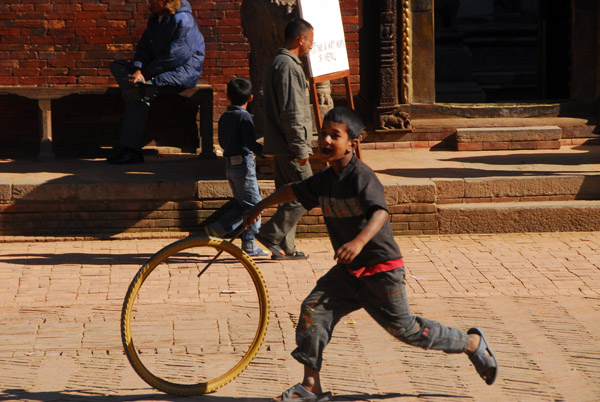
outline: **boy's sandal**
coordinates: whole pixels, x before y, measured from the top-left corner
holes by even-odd
[[[285,257],[285,254],[283,250],[279,245],[272,243],[263,237],[256,233],[255,238],[258,241],[268,249],[272,254],[272,259],[282,259],[280,258],[273,258],[276,256],[281,257]]]
[[[220,238],[223,237],[219,235],[210,225],[206,225],[205,227],[204,225],[204,231],[207,236],[212,237]]]
[[[475,327],[468,330],[466,334],[476,334],[480,336],[480,342],[477,349],[473,354],[469,355],[469,359],[475,367],[480,376],[485,380],[486,384],[491,385],[493,384],[496,378],[498,370],[497,360],[489,345],[485,334],[482,329]]]
[[[257,248],[253,251],[244,251],[251,257],[260,257],[267,256],[270,254],[260,248]]]
[[[285,254],[286,255],[280,255],[272,254],[271,259],[276,260],[299,260],[306,259],[309,257],[305,253],[298,251],[295,252],[289,255]]]
[[[324,402],[330,400],[332,396],[331,392],[322,393],[317,395],[307,390],[302,384],[298,383],[287,390],[283,392],[279,398],[283,402]]]

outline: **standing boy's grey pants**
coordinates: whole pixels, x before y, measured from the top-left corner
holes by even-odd
[[[411,315],[405,292],[405,273],[403,267],[395,270],[360,278],[350,275],[345,266],[336,265],[317,282],[316,286],[302,304],[301,313],[296,331],[297,348],[292,352],[292,356],[301,363],[320,372],[322,361],[322,354],[325,347],[330,341],[333,329],[340,319],[353,311],[363,308],[388,332],[398,339],[408,344],[426,349],[442,350],[447,353],[460,353],[465,351],[469,342],[468,335],[458,329],[447,327],[438,322]]]

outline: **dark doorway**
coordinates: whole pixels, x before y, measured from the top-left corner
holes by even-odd
[[[380,68],[379,61],[379,50],[377,45],[379,41],[379,1],[359,0],[359,47],[360,69],[360,91],[356,106],[359,109],[369,109],[369,105],[377,102],[378,95],[377,90],[377,75]],[[370,111],[364,110],[363,116],[369,115]]]
[[[569,99],[571,10],[570,0],[435,0],[436,82],[436,102],[492,103],[501,102],[530,102]]]
[[[571,23],[571,0],[541,0],[540,19],[540,41],[539,45],[540,51],[540,94],[542,99],[565,99],[570,97],[569,82],[571,70]]]

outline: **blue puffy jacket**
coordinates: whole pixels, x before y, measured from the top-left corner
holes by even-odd
[[[159,86],[170,86],[195,87],[202,72],[205,53],[205,46],[204,39],[191,13],[192,9],[187,0],[182,0],[181,6],[174,15],[164,17],[160,23],[158,15],[153,15],[149,18],[147,26],[137,47],[134,61],[134,65],[141,70],[143,75],[146,80],[154,79],[155,84]]]

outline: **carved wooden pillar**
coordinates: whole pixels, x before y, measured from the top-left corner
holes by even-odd
[[[397,2],[394,0],[380,0],[379,19],[379,67],[377,83],[378,93],[378,107],[392,107],[398,104],[398,72],[396,42],[397,22]]]
[[[410,63],[412,67],[411,84],[413,91],[410,98],[411,103],[435,103],[435,50],[434,27],[434,0],[412,0],[410,3],[411,27],[412,37],[412,49]]]
[[[412,102],[413,93],[412,82],[412,70],[411,66],[412,60],[412,39],[412,23],[411,0],[402,0],[400,13],[401,17],[401,53],[400,62],[401,60],[400,77],[400,100],[403,105]]]
[[[411,62],[410,9],[410,0],[379,0],[379,68],[377,76],[377,85],[378,91],[374,119],[376,133],[387,134],[396,134],[412,130],[408,113],[401,107],[400,103],[407,104],[411,101]],[[400,60],[398,56],[399,50],[401,55]],[[401,30],[397,29],[400,23]]]

